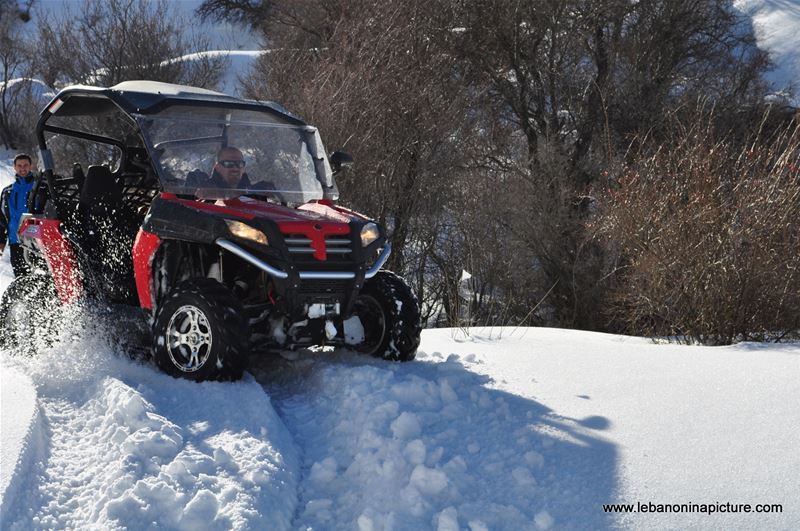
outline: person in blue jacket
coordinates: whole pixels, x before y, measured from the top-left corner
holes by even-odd
[[[27,198],[33,186],[34,176],[31,170],[33,161],[29,155],[21,153],[14,158],[15,182],[3,189],[0,195],[0,254],[4,251],[8,241],[11,254],[11,262],[14,274],[17,278],[30,272],[24,257],[24,252],[20,245],[17,232],[22,214],[27,211]]]

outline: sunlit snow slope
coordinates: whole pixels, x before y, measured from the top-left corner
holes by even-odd
[[[798,47],[798,30],[800,30],[800,3],[796,0],[735,0],[734,5],[750,18],[759,47],[769,52],[770,58],[774,65],[773,69],[767,76],[774,90],[782,91],[790,87],[794,92],[794,105],[800,105],[800,47]]]

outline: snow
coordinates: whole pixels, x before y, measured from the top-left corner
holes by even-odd
[[[249,75],[252,68],[260,56],[268,52],[261,50],[254,51],[240,50],[211,50],[209,51],[197,52],[176,58],[172,61],[197,61],[206,58],[219,58],[225,61],[225,69],[220,78],[217,88],[220,92],[230,95],[240,97],[244,97],[241,80],[245,79]]]
[[[31,381],[25,374],[10,368],[0,367],[0,429],[2,433],[0,440],[0,508],[0,515],[9,511],[15,500],[17,488],[21,483],[20,475],[31,466],[31,460],[37,452],[36,444],[41,438],[41,428],[35,390]]]
[[[13,164],[13,160],[16,155],[16,151],[10,150],[5,150],[0,147],[0,190],[8,185],[13,183],[15,179],[15,173]]]
[[[800,105],[800,56],[797,45],[797,33],[800,26],[800,3],[793,0],[735,0],[734,4],[738,10],[750,17],[759,47],[768,51],[775,67],[767,76],[776,92],[780,92],[790,89],[794,90],[794,105]]]
[[[33,100],[39,103],[43,106],[50,102],[57,92],[39,79],[31,78],[14,78],[6,82],[0,82],[0,93],[4,92],[8,89],[8,99],[13,100],[19,94],[26,97],[29,95]]]
[[[743,344],[725,347],[703,347],[656,343],[639,338],[543,328],[444,329],[424,331],[417,361],[405,363],[384,362],[346,351],[294,352],[284,357],[256,357],[240,383],[194,383],[162,375],[151,363],[131,359],[101,324],[77,314],[56,345],[31,358],[0,351],[0,443],[0,528],[205,529],[456,529],[485,530],[619,528],[743,529],[799,527],[800,427],[800,344]],[[661,504],[782,504],[782,513],[604,513],[603,503]],[[0,258],[0,291],[12,280],[7,254]]]
[[[34,393],[44,429],[32,430],[15,446],[37,448],[36,433],[44,439],[11,484],[15,502],[3,506],[3,528],[55,527],[247,529],[268,526],[275,529],[429,529],[696,528],[796,528],[800,523],[798,424],[800,345],[745,344],[716,348],[658,344],[637,338],[553,329],[496,329],[474,329],[469,337],[454,329],[425,330],[418,361],[398,365],[345,352],[299,352],[292,361],[279,357],[258,357],[242,382],[196,384],[162,375],[151,364],[132,361],[100,333],[74,332],[52,349],[31,358],[2,353],[3,454],[34,416],[5,399],[9,371],[26,374],[33,384],[20,386]],[[781,503],[782,514],[605,514],[602,503]]]
[[[260,386],[251,377],[235,384],[197,383],[176,380],[113,354],[115,348],[96,338],[83,338],[72,344],[62,345],[33,359],[4,358],[4,377],[8,364],[31,375],[47,427],[46,457],[29,467],[28,473],[13,476],[20,481],[14,506],[3,511],[3,528],[57,527],[142,528],[156,526],[174,529],[195,529],[200,524],[209,529],[252,528],[265,515],[285,529],[293,515],[296,486],[297,453],[286,430]],[[95,358],[101,352],[106,359]]]

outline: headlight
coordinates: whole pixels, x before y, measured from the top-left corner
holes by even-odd
[[[264,245],[268,245],[268,238],[263,232],[252,227],[242,222],[230,220],[225,220],[226,223],[231,234],[237,237],[255,242]]]
[[[369,245],[375,241],[380,237],[380,232],[378,226],[374,223],[370,222],[363,226],[360,235],[363,248]]]

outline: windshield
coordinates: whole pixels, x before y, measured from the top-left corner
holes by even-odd
[[[267,113],[226,108],[202,107],[173,107],[157,115],[140,115],[136,116],[148,145],[154,165],[159,174],[164,191],[210,199],[222,199],[245,195],[267,196],[281,202],[299,204],[323,198],[336,199],[338,195],[327,158],[318,131],[312,126],[286,124]]]

